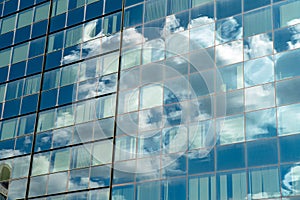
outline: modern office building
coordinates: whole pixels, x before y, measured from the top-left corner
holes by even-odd
[[[256,199],[295,200],[300,198],[300,48],[300,0],[86,0],[0,0],[0,199],[75,200],[248,200]]]

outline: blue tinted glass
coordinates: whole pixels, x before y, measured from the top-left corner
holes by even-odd
[[[242,15],[237,16],[231,17],[221,20],[217,21],[216,25],[217,37],[217,41],[215,42],[222,43],[223,43],[239,39],[241,39],[242,35],[243,28],[242,27]]]
[[[207,149],[203,150],[205,149],[193,152],[190,152],[188,155],[188,170],[189,174],[195,174],[205,172],[209,172],[214,171],[214,160],[215,162],[214,156],[214,152],[212,149],[209,153]]]
[[[60,105],[72,102],[73,98],[74,99],[76,91],[76,85],[69,85],[67,86],[61,87],[59,91],[58,105]]]
[[[72,127],[70,128],[66,128],[55,130],[53,133],[53,148],[61,147],[66,146],[70,144],[71,144],[73,132],[71,131],[73,131]]]
[[[161,189],[161,200],[178,200],[185,199],[186,197],[186,179],[169,179],[169,180],[162,182]]]
[[[275,57],[276,61],[275,63],[276,79],[278,80],[282,79],[295,77],[300,75],[300,69],[298,64],[300,63],[300,58],[299,56],[300,50],[292,50],[294,51],[283,52],[285,53],[277,54]]]
[[[212,71],[208,71],[208,74],[207,72],[199,74],[192,74],[190,77],[190,82],[194,95],[200,96],[204,96],[209,94],[214,91],[213,90],[214,83],[211,81],[214,80],[213,76]]]
[[[217,19],[218,19],[222,18],[227,17],[241,13],[242,9],[242,4],[241,0],[225,0],[227,1],[221,0],[217,0]]]
[[[50,32],[51,32],[61,29],[65,27],[66,13],[59,15],[51,18],[50,23]]]
[[[207,3],[205,4],[192,9],[191,12],[191,20],[196,19],[200,20],[201,19],[205,19],[205,17],[207,17],[211,19],[213,19],[215,15],[214,12],[214,2],[210,2],[212,3]],[[203,23],[210,23],[213,21],[209,20],[208,21]],[[201,25],[200,23],[199,25]]]
[[[18,136],[31,133],[34,131],[36,117],[35,114],[31,114],[33,115],[28,115],[20,119],[20,123],[19,121],[20,126],[18,128]]]
[[[43,60],[43,56],[39,56],[41,57],[38,57],[28,60],[27,66],[27,70],[26,74],[29,75],[36,73],[41,72],[42,68]]]
[[[291,79],[293,80],[288,80],[276,83],[276,95],[277,103],[278,105],[289,104],[293,103],[300,102],[300,93],[298,92],[297,92],[300,86],[300,79]]]
[[[84,7],[82,7],[77,9],[70,11],[69,10],[67,22],[67,26],[69,26],[82,22],[84,17]]]
[[[52,133],[50,132],[45,132],[47,133],[38,134],[36,135],[35,152],[46,150],[47,150],[51,148],[52,140]]]
[[[217,166],[218,170],[232,169],[237,168],[241,168],[245,167],[245,165],[244,144],[235,144],[233,145],[219,146],[217,149]]]
[[[18,43],[29,39],[30,37],[31,26],[26,26],[22,28],[16,30],[15,39],[15,43]]]
[[[226,173],[222,173],[218,174],[217,179],[217,189],[218,199],[247,199],[247,183],[246,172],[238,172],[234,171],[236,172]],[[237,186],[240,189],[236,190]],[[199,200],[202,199],[201,197]]]
[[[45,21],[41,21],[33,24],[32,31],[32,35],[31,37],[33,38],[41,36],[46,34],[47,27],[48,21],[49,20],[43,20]]]
[[[25,61],[19,63],[12,65],[11,65],[10,69],[9,80],[11,80],[22,77],[22,75],[23,77],[25,73],[26,63]]]
[[[272,0],[261,0],[257,1],[249,0],[244,0],[244,12],[253,9],[267,5],[271,3],[270,1]]]
[[[86,20],[87,20],[101,16],[103,13],[103,2],[105,1],[97,1],[97,2],[87,5],[86,10]]]
[[[22,101],[21,114],[25,114],[36,111],[37,105],[38,95],[33,95],[29,96],[23,97]]]
[[[277,4],[273,6],[273,11],[274,15],[273,18],[274,24],[274,28],[280,28],[286,26],[297,24],[300,16],[300,13],[298,12],[300,8],[300,2],[297,0],[287,0],[287,1]]]
[[[86,0],[72,0],[74,1],[69,1],[68,10],[70,10],[81,6],[84,5],[85,1]]]
[[[219,94],[216,98],[217,105],[216,110],[216,115],[219,116],[230,115],[240,113],[244,111],[244,101],[243,103],[244,98],[244,94],[243,90],[241,90],[237,91]],[[226,114],[223,107],[221,106],[224,106],[224,99],[226,99]]]
[[[124,199],[133,200],[134,198],[134,186],[132,185],[125,185],[127,186],[123,186],[113,187],[112,190],[112,194],[111,194],[114,200],[116,197],[116,199],[120,197],[121,195]]]
[[[283,162],[291,162],[293,161],[298,162],[300,159],[299,143],[300,139],[300,135],[293,135],[291,136],[282,137],[279,139],[280,151],[280,161]]]
[[[9,66],[0,68],[0,83],[5,82],[7,79],[8,71],[8,67]]]
[[[143,4],[141,5],[139,5],[129,9],[125,10],[125,22],[124,26],[127,27],[133,26],[139,24],[141,24],[143,19],[142,15],[143,13]]]
[[[54,68],[58,66],[60,66],[61,62],[62,52],[60,49],[60,51],[56,51],[51,53],[48,53],[46,59],[46,64],[45,69],[49,69]]]
[[[105,12],[106,14],[109,13],[119,10],[122,8],[122,0],[106,0],[105,5]]]
[[[246,113],[246,136],[247,140],[270,137],[276,136],[277,129],[276,128],[276,110],[274,109],[269,109],[265,110],[259,111],[254,112]]]
[[[89,177],[89,169],[81,169],[79,170],[73,170],[70,172],[69,183],[69,190],[77,190],[84,189],[88,187],[88,181],[85,181],[85,178]]]
[[[57,89],[52,89],[54,90],[50,90],[42,93],[41,98],[41,103],[40,108],[43,109],[52,107],[56,105],[57,95]]]
[[[248,142],[247,145],[248,167],[249,166],[257,166],[262,165],[275,164],[278,162],[277,145],[277,139],[273,139],[271,140],[265,140],[252,142]]]
[[[292,47],[296,44],[297,44],[297,39],[293,37],[295,33],[293,33],[292,27],[288,27],[288,28],[281,29],[274,31],[274,47],[278,53],[279,52],[286,51],[286,50],[293,49]]]
[[[35,40],[30,43],[29,56],[30,57],[34,57],[36,56],[44,53],[45,42],[45,38],[43,38]]]
[[[144,1],[142,0],[125,0],[125,5],[126,7],[132,5],[142,2]]]
[[[23,137],[17,138],[15,147],[15,151],[17,155],[19,155],[26,154],[31,152],[32,142],[32,136],[27,136]]]
[[[4,118],[9,118],[7,117],[17,116],[19,114],[20,106],[20,99],[15,99],[17,100],[6,101],[4,107],[3,119]]]
[[[106,166],[93,167],[91,168],[90,175],[90,187],[94,188],[97,187],[109,186],[110,180],[110,175],[111,167],[108,165],[104,165]]]
[[[161,168],[162,173],[162,177],[164,178],[178,176],[182,176],[186,174],[186,156],[173,155],[167,155],[162,157],[162,165],[165,166],[167,166],[162,169]],[[174,162],[170,163],[170,159],[174,159]]]
[[[115,163],[114,174],[113,180],[113,184],[125,183],[129,182],[133,182],[135,177],[135,173],[132,172],[135,171],[136,171],[136,161],[134,160],[132,161],[128,161]],[[126,169],[128,170],[123,170]]]
[[[15,142],[13,138],[12,140],[8,140],[2,141],[0,143],[0,147],[1,151],[6,152],[13,152],[14,148],[14,144]],[[13,155],[11,154],[5,154],[1,153],[0,155],[0,159],[1,158],[11,157]]]
[[[299,193],[299,179],[297,178],[299,173],[298,171],[299,169],[299,163],[295,163],[295,164],[286,165],[282,165],[280,170],[281,174],[282,190],[283,196],[291,196],[298,195]],[[290,200],[297,200],[298,197],[294,198],[290,198]]]
[[[4,7],[3,15],[6,15],[11,13],[17,11],[18,5],[18,0],[9,0],[5,2]]]
[[[34,0],[20,0],[20,6],[19,4],[20,8],[18,9],[21,9],[29,7],[34,4]]]
[[[0,35],[0,48],[2,48],[12,45],[13,40],[13,36],[14,32],[12,30],[11,32],[4,34]]]

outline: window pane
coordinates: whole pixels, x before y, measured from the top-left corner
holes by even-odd
[[[42,153],[34,155],[33,162],[32,171],[32,175],[38,175],[48,173],[49,169],[50,159],[50,152],[45,152],[47,153]]]
[[[276,62],[275,63],[276,79],[280,80],[282,79],[295,77],[300,75],[300,67],[299,69],[300,58],[299,56],[300,50],[296,50],[292,51],[289,51],[275,55]]]
[[[217,178],[218,191],[218,195],[219,199],[247,199],[247,194],[246,190],[247,186],[246,179],[246,174],[245,172],[241,172],[239,173],[238,173],[219,174]]]
[[[32,22],[33,13],[33,9],[28,9],[30,10],[27,10],[23,12],[18,15],[17,28],[20,28],[31,24]]]
[[[270,31],[272,28],[271,10],[269,6],[268,8],[266,8],[251,12],[244,15],[244,37],[246,37]],[[256,23],[259,21],[261,23]]]
[[[54,118],[55,114],[55,110],[51,110],[49,111],[40,113],[39,116],[38,126],[38,130],[39,132],[47,130],[54,128],[55,121]]]
[[[53,0],[52,11],[52,16],[55,16],[67,11],[68,1],[69,0],[55,0],[54,2]]]
[[[279,180],[278,169],[274,168],[269,168],[271,169],[265,169],[251,170],[249,173],[249,191],[253,199],[264,198],[276,197],[280,196]]]
[[[269,109],[267,110],[258,111],[254,112],[246,113],[246,136],[247,140],[257,139],[262,138],[272,137],[276,136],[276,131],[277,133],[276,126],[276,110],[274,109]]]
[[[279,107],[277,112],[278,122],[278,134],[281,135],[288,134],[292,134],[299,133],[300,131],[300,127],[298,122],[300,110],[300,104],[294,104],[296,105],[292,105],[281,107]]]
[[[1,34],[3,34],[13,30],[15,26],[15,23],[16,15],[12,15],[12,16],[5,18],[2,20],[1,30]]]
[[[166,1],[156,0],[152,0],[154,1],[147,1],[145,5],[145,22],[151,21],[156,19],[161,18],[165,16],[165,11]]]
[[[79,68],[78,64],[74,64],[76,65],[73,65],[62,68],[61,73],[61,77],[60,86],[62,86],[66,85],[71,84],[77,81],[78,66]]]
[[[300,93],[297,92],[300,86],[300,79],[291,79],[293,80],[288,80],[276,83],[276,94],[277,104],[280,105],[295,103],[296,103],[300,102]]]
[[[7,50],[0,51],[0,67],[2,67],[8,65],[10,63],[10,59],[11,55],[10,56],[11,52],[11,49],[5,49]]]
[[[217,130],[219,134],[219,143],[222,144],[227,144],[244,141],[244,116],[242,115],[237,115],[239,116],[227,117],[223,119],[219,119],[217,123]]]
[[[296,0],[289,0],[284,2],[283,2],[280,4],[274,5],[274,24],[275,28],[280,28],[288,25],[292,25],[298,23],[298,19],[300,18],[300,13],[298,12],[300,8],[300,2]]]
[[[70,149],[65,149],[61,150],[55,151],[52,152],[51,161],[51,172],[54,172],[67,170],[69,169],[70,161]]]
[[[198,200],[215,200],[217,199],[216,194],[216,180],[215,176],[206,176],[196,177],[192,176],[194,177],[189,177],[188,183],[189,185],[189,199]]]
[[[40,75],[36,75],[38,76],[29,77],[25,79],[24,94],[25,95],[33,94],[39,92],[40,86]]]
[[[82,26],[79,26],[74,28],[66,30],[65,46],[66,47],[72,46],[77,44],[81,42],[82,34]]]
[[[13,52],[12,63],[16,63],[20,61],[25,60],[27,58],[28,50],[28,44],[30,43],[27,43],[14,47]]]
[[[250,88],[246,89],[245,92],[245,107],[246,111],[254,110],[259,109],[265,108],[272,107],[275,105],[275,97],[274,84],[266,84],[268,85],[263,85]]]
[[[35,8],[34,22],[40,21],[48,18],[49,8],[49,3],[46,3],[42,5]]]

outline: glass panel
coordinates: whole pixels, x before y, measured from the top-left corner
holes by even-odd
[[[74,83],[77,81],[78,67],[80,66],[77,64],[69,66],[66,67],[63,67],[61,71],[61,77],[60,86],[62,86]]]
[[[251,170],[249,173],[249,188],[251,196],[254,199],[276,197],[280,196],[279,177],[278,173],[278,169],[268,168],[270,169],[265,169]]]
[[[262,84],[275,81],[274,80],[274,64],[272,58],[273,57],[265,57],[258,59],[249,61],[244,63],[244,69],[245,83],[245,87],[251,86],[259,84]]]
[[[82,27],[81,25],[76,27],[75,27],[71,29],[69,29],[66,31],[65,46],[66,47],[72,46],[80,43],[82,38]]]
[[[47,130],[54,128],[55,122],[54,118],[55,114],[55,110],[51,110],[49,111],[43,112],[39,114],[38,128],[37,129],[39,132]]]
[[[33,13],[33,9],[28,9],[30,10],[27,10],[23,12],[18,15],[17,28],[20,28],[31,24],[32,23]]]
[[[141,88],[140,98],[141,103],[140,104],[141,109],[151,108],[152,107],[160,106],[162,105],[163,97],[163,89],[161,85],[153,85],[149,86],[146,86]],[[155,97],[155,98],[152,97],[156,96]]]
[[[3,19],[1,25],[2,23],[1,28],[1,34],[3,34],[13,30],[15,26],[16,15],[13,15],[9,17]]]
[[[208,177],[202,176],[204,177],[189,177],[188,183],[189,185],[189,199],[192,200],[215,200],[217,199],[216,194],[216,178],[213,176],[206,176]]]
[[[263,34],[257,35],[250,37],[246,38],[244,41],[244,59],[247,60],[264,56],[269,55],[271,55],[273,52],[273,44],[272,33],[265,33]]]
[[[217,46],[216,49],[216,62],[217,66],[220,66],[227,65],[243,61],[243,42],[241,41],[234,41],[236,42],[231,42],[226,44]]]
[[[244,117],[243,115],[239,115],[237,116],[233,116],[224,118],[217,121],[217,134],[219,134],[219,142],[221,145],[244,141]]]
[[[136,138],[131,136],[123,136],[125,137],[116,138],[115,156],[115,159],[116,161],[125,160],[131,159],[136,157]]]
[[[160,183],[158,182],[152,182],[148,183],[138,184],[136,187],[136,196],[137,194],[136,200],[146,200],[157,199],[161,199],[159,198],[160,190]]]
[[[236,173],[220,174],[217,176],[218,194],[218,199],[223,199],[221,200],[230,199],[247,199],[247,194],[246,187],[247,189],[246,177],[246,173],[244,172],[239,172],[241,173],[234,172]]]
[[[227,1],[222,0],[218,0],[216,1],[217,5],[217,17],[218,19],[231,16],[237,14],[241,13],[242,9],[242,4],[241,0],[225,0]]]
[[[20,61],[25,60],[27,58],[28,50],[29,43],[27,43],[14,47],[13,51],[12,62],[12,63],[16,63]]]
[[[8,65],[10,62],[11,53],[11,49],[8,48],[8,49],[1,51],[0,52],[0,67],[2,67]]]
[[[42,153],[34,155],[33,162],[32,171],[32,175],[38,175],[48,173],[50,164],[50,152],[45,152],[47,153]]]
[[[66,187],[68,179],[68,174],[67,172],[64,172],[60,173],[50,174],[49,177],[47,191],[48,194],[58,193],[60,192],[64,192],[66,189]]]
[[[28,95],[33,94],[39,92],[40,86],[40,75],[36,75],[38,76],[29,77],[25,79],[24,94],[24,95]]]
[[[12,178],[19,178],[23,177],[28,176],[29,171],[30,157],[28,156],[24,157],[16,158],[14,160],[14,164],[12,172]]]
[[[55,16],[67,11],[68,1],[69,0],[55,0],[53,1],[52,10],[52,16]]]
[[[220,170],[232,169],[239,168],[244,168],[245,166],[245,151],[243,142],[238,144],[229,145],[219,146],[217,149],[217,169]]]
[[[247,140],[257,139],[262,138],[272,137],[276,136],[277,131],[276,126],[276,110],[274,109],[266,109],[268,110],[264,110],[255,112],[246,113],[246,136]]]
[[[291,78],[293,77],[300,76],[300,69],[298,63],[300,63],[300,58],[299,56],[300,50],[296,50],[292,51],[289,51],[275,55],[276,62],[275,63],[276,79],[279,80],[287,78]]]
[[[152,0],[154,1],[150,1],[146,2],[145,7],[145,22],[151,21],[156,19],[161,18],[165,16],[165,11],[166,1],[156,0]]]
[[[35,9],[34,22],[40,21],[48,18],[49,9],[49,5],[51,4],[48,3],[46,3],[40,6],[37,6]]]
[[[3,140],[15,137],[17,132],[17,125],[18,119],[11,119],[13,120],[4,121],[2,122],[1,133],[1,140]]]
[[[275,97],[274,84],[266,84],[268,85],[263,85],[250,88],[246,89],[245,92],[245,107],[246,111],[254,110],[259,109],[265,108],[272,107],[275,105]]]
[[[67,170],[69,169],[70,161],[70,149],[65,149],[61,150],[53,151],[51,157],[51,172],[54,172]]]
[[[275,28],[280,28],[285,26],[292,25],[300,22],[298,22],[298,21],[300,17],[299,11],[300,7],[300,2],[296,0],[289,0],[284,2],[283,2],[280,4],[274,5],[274,24]]]
[[[276,96],[277,104],[280,105],[295,103],[298,103],[300,100],[300,94],[297,92],[296,92],[300,86],[300,79],[291,79],[293,80],[288,80],[276,83]]]
[[[105,141],[94,143],[93,147],[92,160],[92,165],[96,165],[110,163],[112,160],[112,142],[111,140],[107,140]]]
[[[72,158],[71,167],[72,169],[76,168],[80,168],[87,167],[90,165],[91,155],[91,145],[88,144],[80,146],[76,147],[75,146],[72,150]]]
[[[217,79],[217,86],[220,88],[217,90],[224,92],[232,90],[239,89],[243,87],[243,68],[242,64],[236,64],[234,65],[225,67],[218,70],[220,74],[221,77]]]
[[[244,15],[244,37],[246,37],[254,35],[261,33],[270,31],[272,28],[272,24],[271,11],[270,7],[266,8],[265,8],[248,13]],[[259,21],[260,23],[258,24],[257,22]]]
[[[281,107],[279,107],[277,111],[278,123],[278,134],[281,135],[288,134],[292,134],[299,133],[300,131],[300,127],[298,121],[299,117],[298,113],[300,113],[300,104],[295,104],[297,105],[292,105]]]
[[[292,165],[285,165],[281,166],[281,176],[282,188],[282,192],[283,196],[290,196],[299,195],[300,190],[299,185],[299,164],[296,164]],[[293,200],[292,198],[291,200]]]

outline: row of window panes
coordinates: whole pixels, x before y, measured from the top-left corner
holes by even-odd
[[[19,137],[15,139],[6,140],[4,141],[0,141],[1,150],[0,153],[0,158],[2,159],[17,156],[21,155],[28,154],[31,152],[32,144],[32,135],[29,136]]]
[[[1,34],[3,34],[14,30],[15,29],[21,28],[32,24],[32,23],[44,20],[48,18],[49,8],[50,2],[43,4],[33,8],[26,10],[14,15],[1,19],[1,24],[0,29]]]
[[[2,121],[0,122],[0,126],[1,140],[4,140],[13,138],[19,136],[21,136],[33,133],[35,125],[35,123],[36,115],[34,114],[25,116],[17,118],[16,118],[9,120]]]
[[[41,3],[47,0],[14,0],[9,0],[3,1],[1,0],[0,3],[0,16],[4,16],[15,12],[19,10],[27,8],[33,6],[35,4]],[[2,9],[3,7],[3,11],[2,13]]]
[[[185,124],[186,122],[185,116],[179,116],[182,118],[178,120],[171,119],[169,123],[165,122],[162,122],[160,118],[153,116],[153,112],[157,115],[161,115],[168,120],[169,117],[158,110],[153,109],[141,111],[139,115],[135,112],[118,116],[118,123],[117,135],[130,134],[128,135],[145,134],[153,134],[153,137],[147,142],[151,142],[154,138],[156,142],[161,136],[160,128],[164,128],[164,132],[171,132],[176,135],[178,132],[182,132],[182,137],[187,140],[189,137],[189,148],[205,148],[205,145],[212,146],[216,144],[216,142],[221,145],[264,138],[274,137],[277,135],[297,134],[300,130],[297,126],[297,120],[291,120],[293,119],[297,119],[297,113],[293,112],[299,110],[299,105],[297,104],[290,105],[277,108],[277,124],[276,121],[276,109],[273,108],[251,112],[247,112],[245,116],[240,114],[238,115],[232,115],[222,118],[218,118],[216,125],[217,130],[216,130],[218,141],[207,136],[207,134],[214,135],[215,130],[213,121],[202,121],[214,117],[210,109],[207,109],[207,113],[203,112],[201,115],[205,115],[205,118],[200,118],[199,113],[197,113],[197,107],[193,107],[194,112],[188,113],[189,115],[194,116],[198,120],[200,120],[199,124],[194,124],[195,120],[190,122],[190,125]],[[212,105],[208,101],[205,105],[200,101],[198,105],[200,110],[201,106],[208,107]],[[185,127],[184,129],[176,129],[175,125],[179,125]],[[160,151],[160,142],[156,146],[157,148],[153,151]],[[178,112],[184,113],[189,111],[179,109]],[[130,118],[131,122],[127,122]],[[170,126],[173,128],[165,128]],[[178,145],[179,151],[180,149],[180,145]],[[242,114],[243,110],[240,111]],[[131,140],[130,136],[128,139]]]
[[[44,77],[43,85],[42,89],[45,91],[51,89],[64,86],[78,82],[93,80],[98,77],[103,78],[109,74],[117,72],[118,64],[118,53],[114,53],[107,55],[95,58],[96,59],[87,60],[80,63],[71,65],[58,69],[47,72],[45,72]]]
[[[40,88],[40,80],[41,76],[39,75],[35,75],[37,76],[33,76],[29,77],[19,80],[0,85],[0,102],[2,102],[15,99],[24,96],[35,94],[39,92]]]
[[[5,50],[0,51],[0,65],[1,67],[6,66],[10,64],[14,64],[42,54],[44,53],[45,42],[45,38],[39,38],[41,39],[32,40],[34,41],[24,43]],[[19,68],[23,68],[23,72],[25,69],[25,63],[24,65]]]
[[[96,140],[102,139],[109,138],[113,136],[114,128],[114,118],[108,118],[86,123],[81,124],[77,124],[74,126],[41,133],[36,136],[36,141],[34,149],[36,152],[68,146],[74,144]]]
[[[97,142],[90,144],[86,144],[74,147],[66,148],[43,153],[35,154],[33,159],[32,176],[50,173],[54,172],[65,171],[70,169],[81,168],[97,165],[111,163],[112,155],[112,147],[113,145],[111,140],[107,140],[103,141]]]
[[[239,171],[223,173],[218,173],[217,176],[212,175],[194,176],[188,177],[188,185],[185,178],[174,179],[170,179],[162,181],[157,181],[141,183],[134,185],[113,186],[112,195],[115,198],[121,195],[126,199],[135,199],[142,200],[161,199],[165,200],[176,199],[185,199],[187,195],[191,199],[201,199],[199,200],[209,199],[213,200],[220,199],[262,199],[266,198],[271,199],[278,199],[280,196],[297,195],[297,190],[298,188],[296,178],[297,176],[295,171],[298,166],[293,166],[283,165],[281,168],[281,174],[280,176],[278,168],[261,168],[248,170],[250,172]],[[287,181],[287,178],[291,178],[292,181]]]
[[[68,106],[66,106],[51,110],[39,113],[39,118],[37,131],[40,132],[52,129],[76,124],[91,121],[97,119],[110,117],[114,116],[115,112],[115,95],[111,95],[107,96],[78,103]]]

